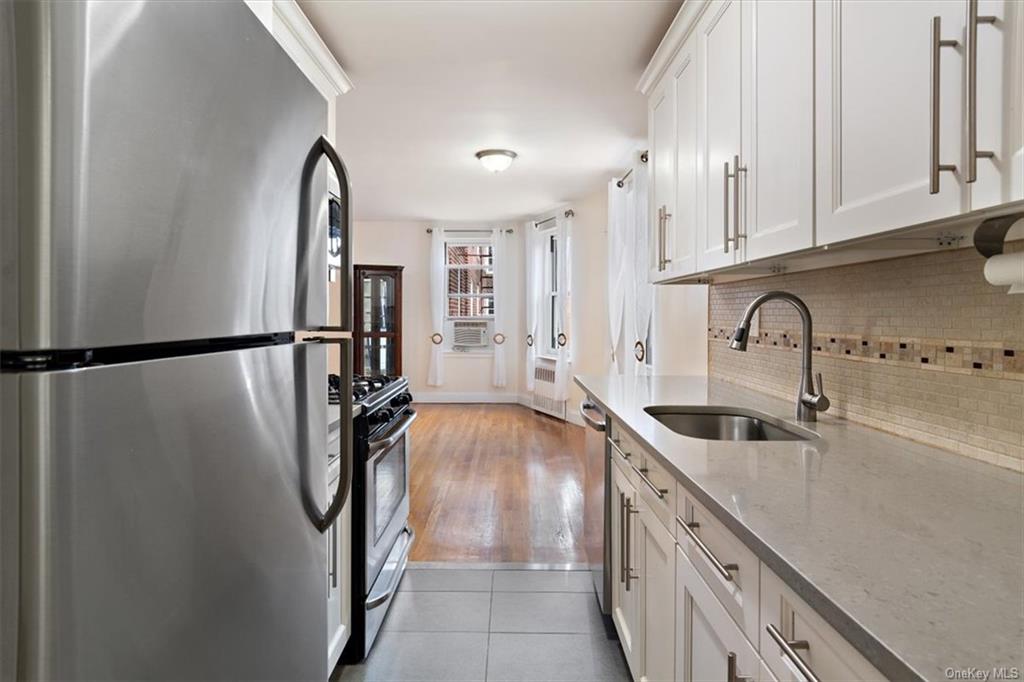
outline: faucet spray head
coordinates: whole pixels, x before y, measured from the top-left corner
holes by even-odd
[[[745,319],[738,324],[735,330],[729,345],[731,349],[739,351],[747,351],[748,329],[748,324]]]

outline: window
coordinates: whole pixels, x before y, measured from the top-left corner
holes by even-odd
[[[494,317],[493,276],[493,250],[490,240],[460,240],[445,242],[447,281],[447,315],[449,319],[490,319]]]
[[[560,292],[558,288],[558,271],[560,258],[564,257],[565,250],[560,243],[556,230],[550,229],[541,234],[545,241],[542,297],[543,309],[541,324],[545,341],[544,353],[556,354],[558,349],[558,336],[561,331],[568,335],[571,328],[571,291]],[[562,294],[566,297],[566,317],[559,328],[559,313]],[[566,274],[567,280],[571,281],[571,273],[566,262],[567,269]]]

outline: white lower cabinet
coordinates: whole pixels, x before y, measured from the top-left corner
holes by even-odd
[[[611,506],[612,516],[612,569],[613,573],[612,616],[629,669],[634,679],[640,679],[642,672],[643,638],[641,630],[642,624],[639,618],[639,574],[635,567],[636,525],[635,518],[638,513],[635,488],[619,466],[612,466]]]
[[[351,604],[350,573],[344,568],[349,566],[351,558],[350,535],[347,530],[350,526],[350,502],[345,505],[335,522],[324,535],[327,546],[327,588],[328,670],[334,670],[351,633]],[[329,492],[333,493],[340,475],[340,460],[336,459],[329,467]]]
[[[641,495],[639,502],[638,529],[638,566],[640,575],[639,588],[644,638],[642,679],[654,682],[668,682],[674,679],[675,615],[673,595],[675,590],[675,562],[676,546],[673,536],[665,527],[653,509]]]
[[[762,678],[762,664],[754,648],[694,567],[684,552],[676,550],[676,646],[675,679],[681,682],[712,681],[738,682],[744,680],[751,682]]]
[[[885,679],[877,669],[777,576],[761,562],[755,553],[681,483],[666,481],[670,471],[626,432],[613,428],[611,463],[612,566],[613,577],[612,616],[633,681],[642,682],[805,682],[812,679],[853,681]]]
[[[792,591],[770,569],[761,565],[761,619],[760,652],[777,679],[786,682],[802,682],[815,676],[821,680],[885,680],[884,676],[880,673],[844,639]]]

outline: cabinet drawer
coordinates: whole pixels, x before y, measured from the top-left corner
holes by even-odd
[[[760,653],[772,672],[781,681],[803,681],[806,676],[800,672],[800,667],[805,666],[820,680],[881,680],[885,679],[870,663],[789,588],[769,568],[761,566],[761,612]],[[790,643],[789,651],[785,651],[772,635],[770,629]]]
[[[632,466],[641,458],[642,451],[636,444],[635,440],[624,430],[619,428],[614,422],[608,432],[608,438],[611,452],[610,457],[615,464],[635,487],[639,483]]]
[[[668,471],[666,467],[651,454],[641,450],[639,461],[634,457],[633,465],[637,467],[635,478],[638,494],[668,531],[674,533],[674,519],[676,507],[677,483],[675,479]]]
[[[703,506],[695,500],[680,483],[678,491],[678,514],[676,520],[676,533],[677,541],[729,614],[741,628],[749,640],[756,645],[759,640],[759,577],[760,563],[756,555]],[[690,532],[696,536],[696,540],[691,537]]]

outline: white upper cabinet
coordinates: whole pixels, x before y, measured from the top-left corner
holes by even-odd
[[[1024,92],[1024,4],[1016,0],[978,0],[976,15],[978,22],[973,25],[972,6],[968,4],[968,30],[977,25],[971,37],[976,39],[976,62],[967,62],[967,78],[977,77],[974,101],[968,100],[965,160],[970,163],[970,146],[973,138],[976,151],[994,153],[990,156],[975,157],[976,181],[971,184],[971,209],[983,208],[1024,198]],[[971,107],[975,110],[972,120]],[[972,96],[968,88],[967,97]]]
[[[785,268],[788,257],[801,252],[799,266],[805,270],[818,256],[813,247],[855,242],[910,227],[920,236],[937,236],[965,212],[984,210],[983,218],[1004,211],[1008,203],[1024,201],[1024,3],[1019,0],[757,0],[687,0],[638,84],[649,99],[650,146],[659,162],[651,195],[651,280],[657,282],[703,282],[705,275],[729,268],[734,273],[765,274],[767,266]],[[851,260],[876,258],[878,250],[843,244]],[[832,250],[820,254],[823,266],[834,256]]]
[[[649,218],[652,232],[649,241],[651,251],[651,281],[659,281],[671,260],[666,252],[667,232],[675,221],[676,203],[676,111],[675,79],[665,78],[649,101],[648,115],[649,129],[649,144],[648,159],[651,175],[650,182],[651,206]]]
[[[722,0],[711,3],[697,27],[699,128],[700,211],[702,216],[697,233],[697,265],[699,270],[708,270],[737,263],[737,244],[743,239],[737,239],[743,228],[740,216],[743,210],[742,197],[744,183],[741,160],[742,144],[742,4],[737,0]]]
[[[659,281],[696,271],[696,230],[698,223],[698,206],[697,143],[698,137],[697,106],[697,67],[693,36],[682,45],[660,89],[665,98],[673,97],[672,106],[664,105],[656,112],[652,107],[650,143],[655,155],[672,161],[672,176],[665,172],[658,178],[670,186],[655,189],[656,196],[651,213],[654,251],[652,262],[652,281]],[[661,114],[670,110],[675,114],[670,121]],[[661,129],[671,129],[671,134],[661,134]],[[659,167],[654,170],[656,176],[663,170]],[[652,104],[659,99],[652,98]]]
[[[741,163],[746,166],[746,200],[745,260],[755,260],[812,247],[814,238],[814,130],[813,126],[814,70],[814,7],[812,3],[781,0],[763,0],[743,3],[744,46],[746,63],[743,93],[744,135]]]
[[[964,131],[962,112],[964,63],[962,45],[968,1],[876,0],[820,0],[816,1],[817,169],[817,243],[827,244],[958,214],[967,206],[961,149]],[[932,61],[937,61],[939,88],[932,87]],[[960,47],[944,44],[955,39]]]

